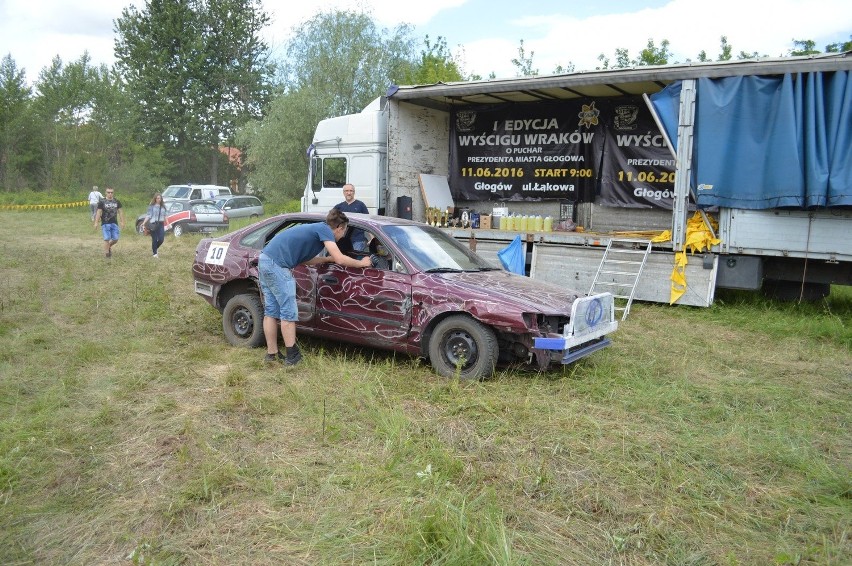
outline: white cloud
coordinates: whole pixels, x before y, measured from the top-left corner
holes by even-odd
[[[533,64],[543,75],[552,72],[556,65],[574,63],[578,70],[595,68],[601,53],[613,60],[615,48],[625,47],[634,58],[652,37],[658,47],[667,38],[675,60],[695,59],[702,49],[713,59],[719,54],[719,36],[726,35],[735,54],[744,51],[777,56],[786,55],[793,46],[792,39],[812,39],[822,51],[826,42],[848,40],[852,25],[852,13],[847,0],[780,0],[770,1],[716,0],[709,2],[694,0],[673,0],[659,8],[637,8],[631,12],[582,18],[572,17],[572,3],[559,2],[559,11],[541,17],[524,16],[516,3],[503,19],[492,13],[491,37],[475,40],[472,31],[483,37],[483,30],[472,23],[455,31],[450,49],[462,44],[465,70],[486,76],[493,70],[500,76],[514,76],[515,69],[510,60],[518,56],[518,38],[524,38],[527,54],[534,52]],[[145,6],[142,0],[0,0],[0,58],[10,52],[18,67],[25,67],[31,83],[57,53],[65,63],[76,60],[88,49],[94,64],[112,64],[114,42],[113,21],[120,17],[123,8],[130,5]],[[432,0],[425,2],[400,2],[396,0],[317,0],[313,2],[294,2],[290,0],[266,0],[263,6],[273,19],[264,37],[277,56],[295,26],[323,10],[342,9],[368,12],[380,26],[391,28],[400,23],[411,23],[417,36],[426,35],[424,29],[441,11],[466,5],[468,0]],[[432,35],[448,35],[450,30],[432,29]],[[508,2],[497,2],[494,9],[507,6]],[[463,9],[475,9],[473,2]]]
[[[705,3],[692,0],[675,0],[658,9],[640,9],[630,13],[590,17],[582,20],[559,14],[537,18],[519,19],[515,23],[521,30],[520,36],[533,38],[525,42],[525,49],[535,51],[534,64],[545,75],[557,65],[573,61],[577,70],[592,69],[600,64],[597,58],[601,53],[613,61],[615,48],[627,48],[631,58],[636,57],[652,37],[658,49],[664,39],[669,40],[673,59],[678,61],[695,60],[703,49],[712,60],[720,53],[720,37],[725,35],[735,55],[742,51],[773,57],[786,56],[793,47],[793,39],[809,39],[817,42],[817,49],[822,50],[825,42],[848,40],[852,27],[852,11],[846,1],[828,0],[817,2],[798,0],[785,0],[749,2],[738,0],[717,0]],[[517,43],[491,57],[498,59],[517,56]]]

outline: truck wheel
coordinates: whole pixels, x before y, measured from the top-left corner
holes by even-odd
[[[491,329],[466,315],[452,315],[441,321],[434,329],[429,340],[429,359],[436,373],[444,377],[453,377],[458,373],[459,378],[465,380],[479,380],[490,376],[493,372],[499,353],[496,337]]]
[[[260,299],[256,294],[241,294],[233,297],[228,301],[223,311],[223,329],[225,337],[228,343],[234,346],[251,348],[260,346],[264,343],[263,322],[263,310]]]
[[[182,224],[175,224],[172,229],[173,232],[175,237],[180,237],[182,236],[184,232],[184,228]]]

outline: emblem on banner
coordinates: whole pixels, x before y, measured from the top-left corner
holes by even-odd
[[[592,126],[598,124],[598,118],[601,111],[595,108],[595,102],[591,102],[589,105],[583,104],[582,107],[582,111],[577,115],[580,119],[578,126],[579,127],[585,126],[587,130]]]
[[[460,132],[468,132],[472,130],[476,119],[476,111],[459,111],[456,115],[456,130]]]
[[[637,125],[639,110],[638,106],[628,105],[623,106],[618,106],[615,108],[614,129],[621,131],[628,131],[637,129]]]

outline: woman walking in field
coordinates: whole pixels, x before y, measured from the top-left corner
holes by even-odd
[[[164,222],[166,218],[166,209],[163,203],[162,195],[156,192],[150,203],[142,225],[147,226],[152,242],[152,258],[158,258],[158,250],[164,241]]]

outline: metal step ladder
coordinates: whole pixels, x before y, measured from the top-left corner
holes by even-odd
[[[621,321],[626,320],[635,295],[636,287],[652,247],[650,241],[629,239],[611,239],[608,243],[592,284],[589,295],[602,292],[611,292],[616,299],[615,311],[622,312]]]

